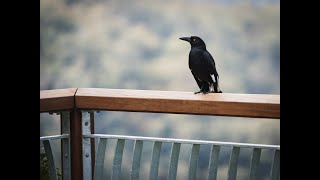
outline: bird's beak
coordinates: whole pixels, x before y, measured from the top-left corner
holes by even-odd
[[[189,37],[182,37],[178,39],[186,41],[191,42],[191,38]]]

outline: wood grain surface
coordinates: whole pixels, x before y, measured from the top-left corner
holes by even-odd
[[[150,112],[188,114],[213,115],[247,117],[268,118],[280,119],[280,95],[262,94],[243,94],[223,93],[195,94],[191,92],[162,91],[119,89],[86,88],[78,88],[75,98],[75,104],[77,108],[82,109],[104,110],[121,111],[127,111]]]
[[[74,108],[74,96],[77,90],[77,88],[68,88],[70,89],[66,89],[46,90],[41,90],[40,93],[40,112],[47,112],[65,110],[69,110]]]

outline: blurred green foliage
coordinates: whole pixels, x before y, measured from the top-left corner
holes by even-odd
[[[46,155],[45,153],[40,153],[40,180],[50,180],[49,177],[49,171],[48,164],[47,160]],[[58,180],[62,180],[62,176],[60,171],[58,167],[57,170],[57,172]]]

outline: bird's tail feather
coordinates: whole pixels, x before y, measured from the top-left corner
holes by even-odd
[[[217,83],[216,81],[217,87],[217,92],[222,92],[219,86],[219,76],[217,76]]]
[[[213,81],[213,82],[214,83],[210,84],[210,91],[218,92],[222,92],[219,86],[219,76],[215,76],[213,75],[211,76]]]

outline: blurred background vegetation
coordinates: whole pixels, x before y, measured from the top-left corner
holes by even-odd
[[[195,92],[198,88],[188,67],[188,55],[190,48],[189,44],[178,39],[179,37],[195,35],[199,36],[206,42],[208,51],[213,55],[220,78],[220,87],[224,93],[280,94],[280,0],[258,0],[246,1],[230,0],[226,1],[216,0],[178,0],[174,1],[164,0],[149,1],[145,0],[60,0],[56,1],[46,0],[40,0],[40,90],[58,89],[75,87],[127,89],[134,89]],[[280,120],[208,116],[121,112],[101,112],[96,114],[95,129],[96,133],[165,137],[267,144],[280,144]],[[60,134],[60,121],[57,115],[40,114],[40,136]],[[240,154],[239,168],[237,173],[238,179],[247,179],[251,150],[243,150]],[[264,150],[261,157],[261,165],[258,170],[260,179],[268,178],[271,162],[272,152]],[[198,179],[205,179],[207,175],[209,148],[204,146],[201,150],[198,173]],[[227,175],[230,148],[222,148],[219,163],[218,175],[222,180]],[[181,148],[181,155],[178,170],[178,179],[186,179],[188,166],[188,148]],[[160,179],[166,176],[170,150],[170,146],[164,145],[161,156],[164,158],[160,161]],[[145,144],[143,152],[147,154],[147,158],[142,158],[143,165],[139,174],[142,179],[148,177],[151,145]],[[60,158],[60,145],[59,141],[54,141],[52,147],[55,153],[56,164],[59,168]],[[134,143],[128,142],[125,147],[124,161],[130,162],[130,152]],[[124,163],[122,171],[124,180],[129,175],[130,163]],[[110,173],[110,161],[114,157],[108,156],[106,162],[105,179]],[[115,144],[111,143],[107,151],[112,152]]]

